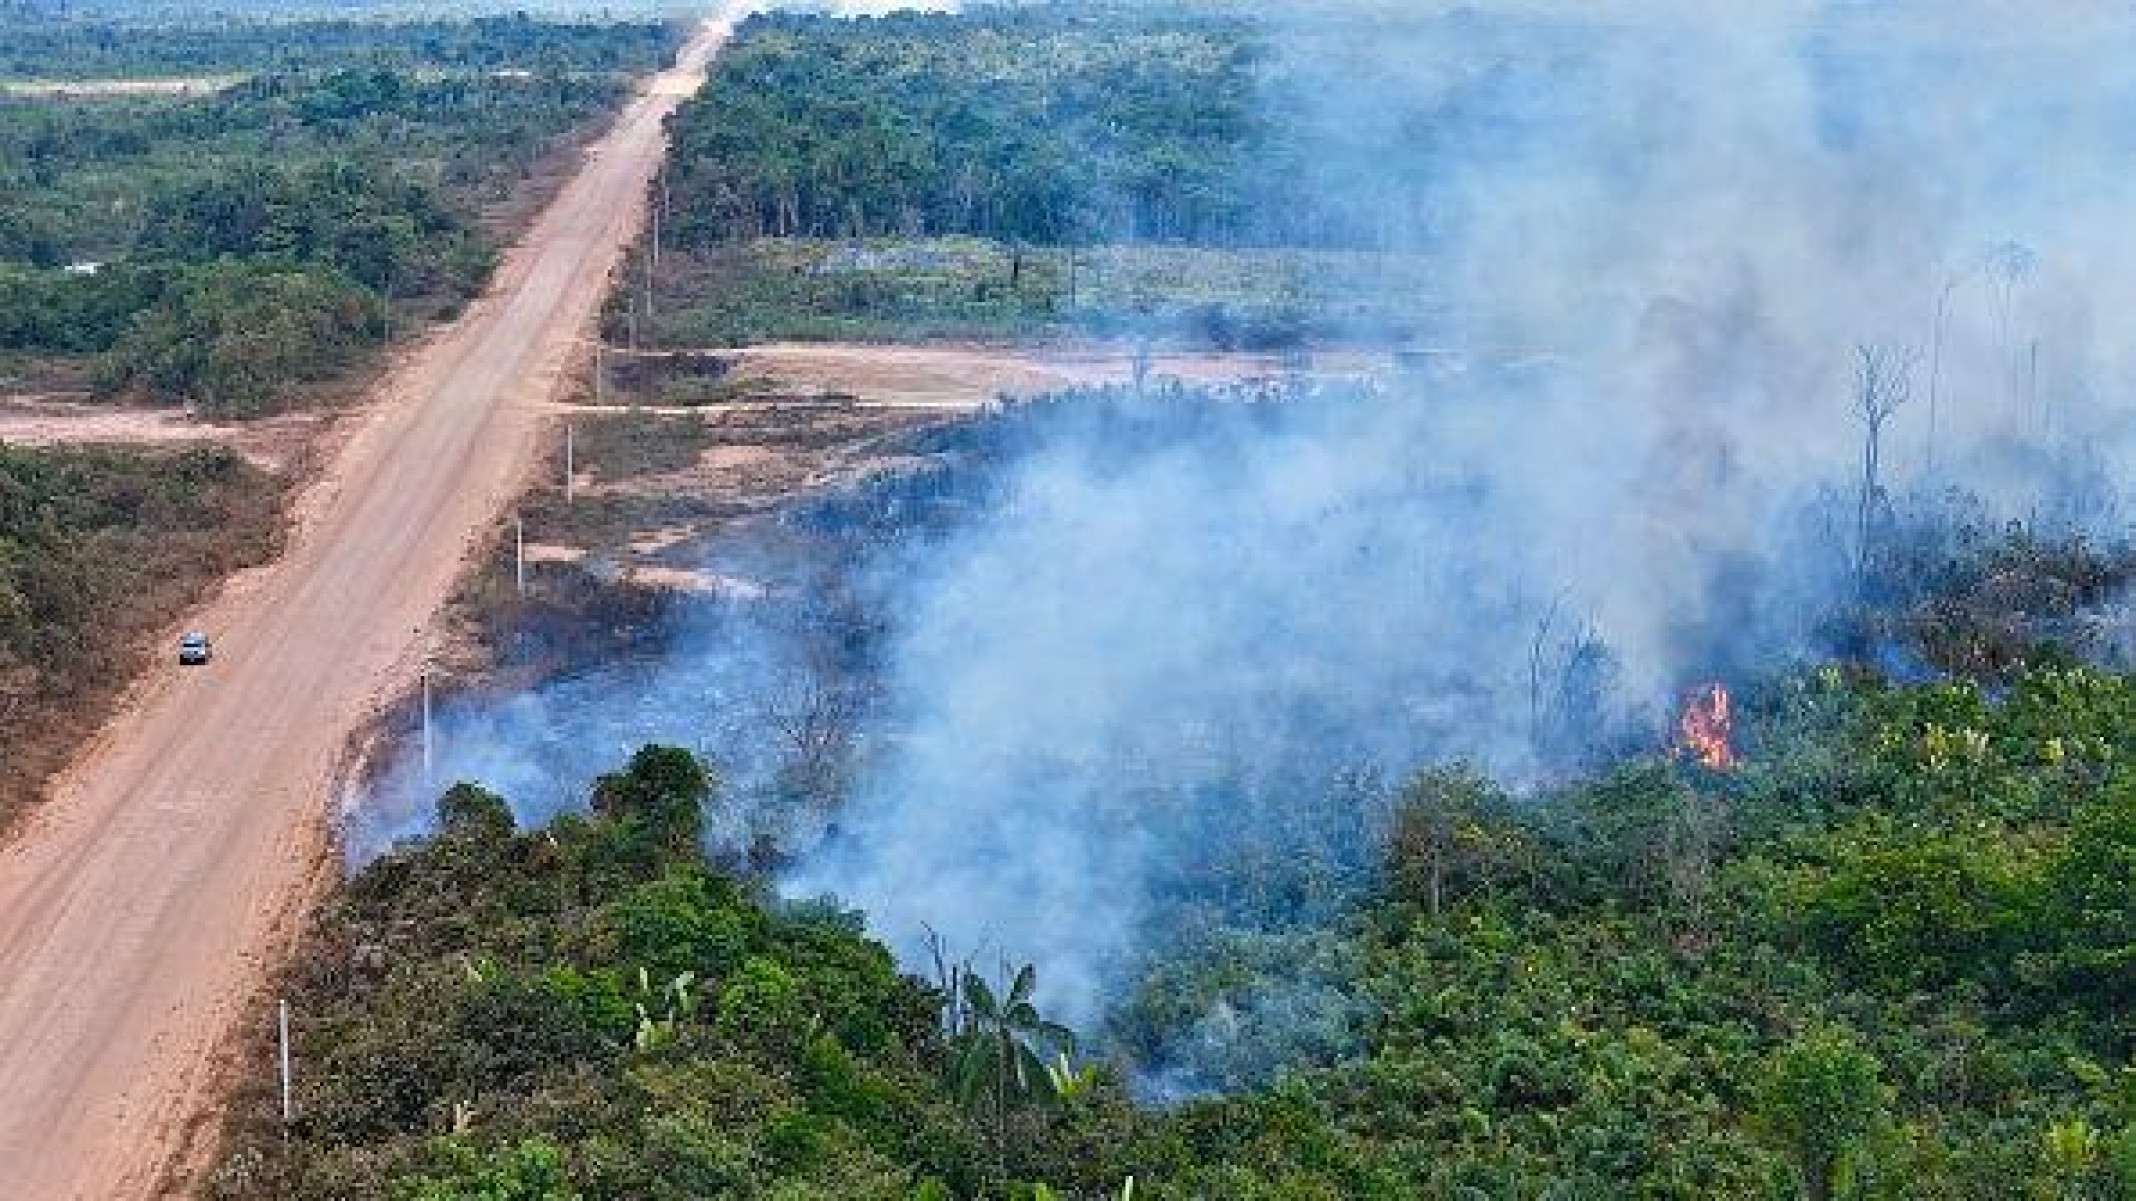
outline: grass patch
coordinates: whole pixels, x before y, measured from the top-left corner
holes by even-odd
[[[701,419],[626,411],[615,415],[583,419],[575,423],[576,468],[599,484],[610,484],[689,470],[718,439]]]
[[[544,465],[541,478],[546,482],[523,497],[520,511],[530,539],[586,548],[612,549],[631,532],[658,528],[697,516],[702,505],[686,490],[651,483],[658,478],[688,472],[721,437],[705,420],[624,410],[611,415],[581,416],[572,420],[573,455],[581,488],[568,501],[560,484],[564,474],[564,452],[560,439]]]
[[[1421,256],[1377,252],[1160,246],[1029,247],[977,238],[841,240],[764,239],[662,257],[653,321],[640,323],[640,339],[655,346],[740,346],[772,341],[1027,341],[1079,336],[1145,336],[1164,343],[1221,349],[1279,350],[1309,343],[1410,341],[1434,313],[1434,280]],[[608,337],[627,340],[638,301],[627,290],[611,300],[606,319]]]

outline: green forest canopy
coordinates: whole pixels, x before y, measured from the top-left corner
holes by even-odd
[[[0,79],[44,80],[138,78],[331,69],[351,65],[468,70],[643,72],[669,60],[677,40],[672,26],[651,19],[537,20],[523,12],[441,20],[434,5],[421,8],[431,19],[352,19],[346,5],[316,6],[312,12],[280,2],[262,5],[248,18],[236,4],[215,3],[215,13],[188,12],[179,4],[160,12],[136,3],[130,11],[47,12],[38,5],[0,5]]]
[[[708,88],[681,111],[675,134],[680,236],[699,243],[758,236],[844,237],[959,233],[1051,243],[1074,240],[1299,241],[1310,236],[1297,197],[1284,191],[1299,152],[1291,130],[1266,119],[1266,52],[1243,22],[1223,17],[1104,15],[1049,8],[980,10],[965,16],[904,15],[863,22],[794,15],[753,17],[718,64]]]
[[[1521,802],[1459,768],[1425,770],[1402,791],[1381,887],[1362,908],[1322,928],[1266,937],[1234,930],[1178,952],[1104,1036],[1115,1049],[1164,1040],[1219,1008],[1241,1014],[1304,977],[1338,990],[1333,1056],[1303,1059],[1274,1082],[1152,1108],[1104,1060],[1057,1060],[1042,1082],[973,1084],[965,1051],[998,1028],[946,1025],[942,991],[899,974],[852,913],[772,899],[761,880],[701,857],[697,809],[720,806],[717,788],[683,751],[649,749],[596,789],[590,815],[519,833],[499,799],[462,787],[442,801],[443,835],[369,867],[314,934],[296,979],[301,1120],[290,1142],[249,1116],[214,1188],[224,1197],[1114,1197],[1130,1175],[1139,1197],[2124,1197],[2136,1183],[2136,1039],[2126,1003],[2136,990],[2136,677],[2074,667],[2029,670],[1998,700],[1961,681],[1899,688],[1831,666],[1767,681],[1747,703],[1748,766],[1726,775],[1654,758]]]
[[[102,382],[234,416],[265,412],[283,401],[284,384],[331,377],[385,335],[387,305],[417,301],[446,310],[481,289],[495,257],[480,211],[514,190],[557,140],[611,109],[627,92],[621,69],[647,66],[673,51],[672,26],[546,25],[515,19],[463,25],[367,26],[361,43],[370,65],[259,74],[216,95],[195,99],[0,100],[0,350],[98,356]],[[396,67],[392,49],[411,63],[436,59],[545,64],[532,75]],[[294,44],[307,45],[310,26],[292,26]],[[343,30],[323,33],[328,55]],[[155,42],[134,30],[123,42]],[[61,270],[82,259],[101,266]]]

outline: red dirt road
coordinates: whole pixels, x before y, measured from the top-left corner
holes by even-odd
[[[211,666],[149,681],[0,854],[0,1200],[111,1201],[166,1192],[200,1166],[198,1127],[217,1101],[224,1074],[219,1059],[312,896],[332,871],[326,817],[345,739],[418,661],[420,630],[447,597],[469,545],[508,501],[538,449],[543,410],[639,219],[643,190],[663,151],[661,118],[698,85],[725,28],[708,24],[672,70],[638,96],[504,266],[489,296],[395,371],[316,489],[305,498],[291,550],[278,564],[236,581],[193,623],[215,635],[221,654]]]

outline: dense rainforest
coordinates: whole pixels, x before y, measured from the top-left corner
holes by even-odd
[[[204,98],[5,98],[0,108],[0,354],[93,356],[101,386],[242,417],[284,404],[291,384],[333,377],[387,335],[394,312],[417,319],[448,311],[481,288],[495,257],[495,238],[483,214],[523,191],[542,157],[613,108],[628,90],[622,70],[644,68],[673,50],[676,34],[668,25],[586,26],[491,20],[471,26],[372,26],[351,54],[369,65],[263,71]],[[309,45],[307,24],[280,29],[296,45]],[[440,69],[473,58],[483,70]],[[323,34],[322,55],[339,43]],[[491,63],[527,64],[506,73]]]
[[[1449,121],[1493,121],[1516,102],[1486,78],[1431,97],[1388,96],[1368,131],[1314,103],[1316,83],[1268,45],[1269,32],[1247,20],[1162,5],[987,7],[951,20],[914,13],[861,21],[778,14],[751,18],[703,93],[681,111],[676,130],[677,236],[698,246],[737,238],[965,234],[1036,243],[1145,242],[1376,249],[1430,232],[1401,226],[1430,172]],[[1364,137],[1395,139],[1399,154],[1379,141],[1381,177],[1328,179],[1318,164]],[[1335,37],[1370,38],[1371,25],[1339,26]]]
[[[958,15],[903,13],[865,20],[779,12],[750,17],[699,97],[680,111],[675,132],[675,235],[688,246],[759,237],[973,236],[1036,244],[1151,243],[1386,251],[1435,245],[1459,231],[1465,213],[1460,169],[1478,153],[1515,160],[1565,133],[1569,118],[1607,101],[1600,80],[1569,48],[1609,46],[1608,26],[1525,21],[1519,14],[1378,11],[1372,4],[1334,5],[1301,21],[1246,5],[1151,2],[979,6]],[[1393,44],[1412,49],[1408,76],[1390,78],[1375,53]]]

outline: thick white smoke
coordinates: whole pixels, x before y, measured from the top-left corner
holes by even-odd
[[[1413,305],[1446,353],[1372,402],[1331,403],[1130,454],[1072,421],[1018,469],[1005,504],[937,548],[926,572],[894,579],[888,697],[850,809],[785,882],[794,893],[836,892],[917,964],[929,928],[957,952],[1037,961],[1050,1006],[1086,1026],[1203,864],[1233,852],[1347,859],[1370,841],[1372,789],[1344,785],[1346,767],[1397,773],[1430,759],[1470,758],[1516,780],[1535,778],[1565,737],[1609,740],[1695,680],[1813,649],[1812,624],[1851,583],[1863,432],[1852,402],[1858,344],[1912,355],[1911,397],[1883,431],[1883,484],[1893,492],[1966,487],[2007,516],[2122,536],[2136,463],[2136,413],[2121,315],[2136,310],[2136,174],[2126,169],[2136,114],[2136,30],[2094,11],[2079,38],[1987,5],[1940,7],[1934,23],[1900,10],[1792,4],[1628,13],[1536,5],[1496,15],[1389,9],[1360,35],[1357,9],[1297,6],[1275,22],[1269,102],[1315,135],[1314,185],[1383,214],[1389,252],[1428,255],[1442,283]],[[651,673],[540,694],[447,736],[491,779],[596,729],[567,770],[638,740],[707,744],[761,648],[706,635]]]
[[[844,836],[791,884],[837,892],[911,953],[929,928],[957,947],[1033,959],[1072,1020],[1092,1021],[1184,861],[1269,812],[1207,782],[1325,764],[1332,749],[1394,771],[1426,758],[1467,757],[1518,777],[1534,768],[1535,664],[1562,665],[1565,632],[1587,623],[1615,654],[1614,706],[1663,707],[1690,680],[1809,647],[1810,625],[1849,584],[1863,431],[1851,402],[1859,343],[1917,353],[1912,399],[1884,431],[1884,484],[1895,491],[1957,484],[1985,493],[2004,515],[2116,529],[2134,471],[2129,364],[2111,323],[2136,300],[2125,222],[2136,180],[2124,167],[2136,74],[2127,27],[2043,42],[2017,22],[1947,26],[1792,7],[1634,22],[1529,15],[1392,21],[1368,37],[1291,9],[1277,96],[1323,136],[1322,188],[1382,198],[1394,245],[1435,255],[1446,282],[1416,306],[1455,314],[1443,335],[1465,377],[1396,386],[1386,404],[1240,446],[1221,441],[1119,465],[1071,437],[1025,469],[1012,506],[944,551],[945,567],[906,608],[892,691],[906,736],[864,786]],[[1388,114],[1443,113],[1426,169],[1390,157]],[[1279,803],[1314,804],[1310,780],[1289,779]],[[1929,472],[1932,367],[1936,462]]]

